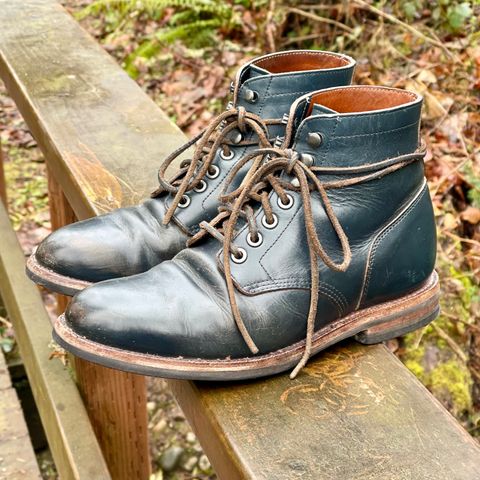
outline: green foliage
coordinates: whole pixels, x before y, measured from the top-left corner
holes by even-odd
[[[466,181],[472,186],[468,192],[468,197],[472,205],[477,208],[480,208],[480,178],[474,171],[470,163],[464,167],[463,171],[465,175]]]
[[[421,17],[426,12],[430,12],[430,17],[432,21],[432,27],[438,28],[449,31],[452,33],[463,33],[473,19],[473,6],[476,1],[441,0],[437,2],[433,2],[429,0],[408,0],[401,3],[401,11],[408,21]]]
[[[49,226],[48,213],[47,179],[45,174],[44,165],[40,163],[33,158],[28,158],[25,152],[13,146],[7,150],[9,160],[4,164],[7,187],[17,184],[15,188],[8,188],[7,195],[9,206],[9,211],[12,222],[15,229],[19,229],[23,222],[28,221],[34,222],[35,224]]]
[[[213,0],[96,0],[82,11],[80,17],[88,15],[109,14],[115,13],[117,20],[112,22],[112,30],[119,29],[127,17],[135,18],[144,15],[153,20],[161,20],[166,16],[166,23],[154,33],[145,37],[138,47],[127,57],[124,67],[131,76],[135,77],[139,74],[135,63],[140,59],[150,59],[160,51],[163,45],[177,41],[181,41],[189,48],[200,48],[214,44],[217,38],[216,34],[219,29],[228,32],[233,30],[239,26],[239,22],[236,18],[233,6],[226,2],[220,2]],[[245,3],[253,3],[249,1]]]

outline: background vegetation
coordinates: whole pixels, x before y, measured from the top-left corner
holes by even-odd
[[[480,98],[480,0],[464,1],[451,0],[343,1],[232,0],[227,2],[208,0],[63,0],[65,4],[85,27],[187,134],[196,134],[224,107],[235,70],[246,59],[258,54],[281,49],[316,48],[348,53],[358,60],[356,83],[387,85],[411,89],[423,94],[425,99],[422,133],[428,146],[426,170],[438,225],[438,268],[442,283],[442,315],[429,327],[389,343],[391,349],[456,417],[473,436],[480,437]],[[9,199],[12,218],[27,252],[48,230],[45,170],[41,157],[10,99],[0,92],[0,137],[7,157],[6,168],[10,186]],[[214,478],[207,461],[163,384],[152,382],[149,409],[151,415],[152,449],[157,478]],[[15,345],[7,319],[0,326],[4,351],[15,350]],[[174,461],[170,469],[165,460],[166,451]],[[166,419],[160,411],[166,406],[169,413]],[[55,478],[52,469],[45,477]]]

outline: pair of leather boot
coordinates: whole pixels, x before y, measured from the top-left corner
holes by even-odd
[[[418,140],[422,99],[415,93],[386,87],[349,86],[356,62],[344,55],[315,51],[291,51],[262,56],[241,67],[232,85],[233,102],[204,132],[168,157],[159,169],[159,187],[146,202],[61,228],[45,239],[27,263],[27,273],[34,281],[62,294],[75,295],[67,310],[55,323],[54,338],[66,349],[83,358],[110,367],[148,375],[193,379],[226,380],[260,377],[291,369],[294,377],[313,354],[349,336],[365,343],[376,343],[428,324],[438,313],[438,279],[434,270],[436,234],[432,205],[424,176],[424,149]],[[182,161],[174,178],[167,178],[166,169],[189,147],[195,147],[192,159]]]

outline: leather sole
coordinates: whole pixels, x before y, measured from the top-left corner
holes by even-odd
[[[130,351],[104,345],[78,335],[68,327],[63,314],[55,322],[53,335],[55,340],[68,351],[86,360],[112,368],[144,375],[181,379],[223,381],[248,379],[272,375],[291,369],[297,364],[303,353],[305,342],[300,342],[272,353],[239,359],[198,359],[178,357],[167,357]],[[418,289],[400,298],[354,312],[336,321],[316,332],[313,338],[312,355],[346,338],[353,337],[360,342],[366,344],[377,343],[406,333],[426,325],[432,321],[439,313],[439,299],[440,291],[437,272],[433,272],[429,279]]]
[[[62,275],[40,264],[33,253],[28,259],[26,265],[26,273],[29,278],[36,283],[54,292],[69,296],[73,296],[94,283]]]

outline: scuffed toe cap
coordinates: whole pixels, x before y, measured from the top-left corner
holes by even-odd
[[[216,358],[230,354],[241,356],[248,354],[248,350],[238,333],[229,312],[212,300],[211,295],[206,294],[204,289],[190,283],[187,275],[172,262],[165,262],[148,272],[127,278],[105,281],[87,288],[75,296],[65,314],[65,322],[68,328],[76,334],[89,340],[103,345],[135,352],[172,357],[181,356],[197,358]]]
[[[39,265],[61,275],[72,278],[92,282],[96,282],[117,276],[116,271],[120,265],[125,265],[113,246],[111,241],[105,241],[101,230],[98,226],[98,219],[94,218],[66,226],[52,233],[40,243],[35,253],[35,259]]]

